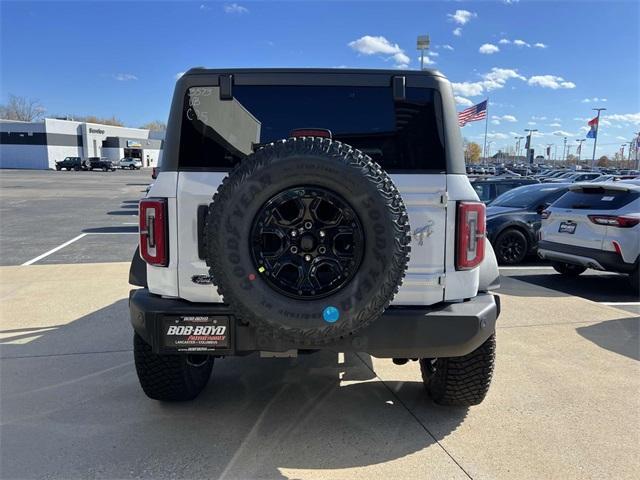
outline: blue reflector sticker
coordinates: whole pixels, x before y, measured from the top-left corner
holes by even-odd
[[[332,323],[336,322],[339,318],[340,314],[338,309],[337,308],[332,306],[327,306],[323,311],[323,318],[326,322],[331,323]]]

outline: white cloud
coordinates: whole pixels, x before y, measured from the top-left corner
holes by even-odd
[[[533,121],[530,121],[526,123],[529,124],[527,125],[533,126],[537,125],[537,123]]]
[[[437,48],[441,48],[445,50],[453,51],[454,49],[451,45],[445,44],[443,45],[439,45],[435,47]]]
[[[542,121],[547,120],[547,117],[545,116],[535,116],[535,115],[530,118],[533,120],[537,120]]]
[[[410,62],[410,58],[405,53],[403,49],[397,44],[392,43],[383,36],[374,36],[366,35],[358,39],[348,43],[348,46],[359,53],[365,55],[375,55],[388,56],[387,60],[391,59],[395,62],[397,67],[402,68],[406,68]]]
[[[601,102],[606,102],[608,101],[607,98],[602,98],[596,97],[588,98],[588,97],[581,100],[582,103]]]
[[[524,46],[528,47],[532,46],[528,43],[520,39],[517,39],[513,41],[513,44],[519,46]]]
[[[436,63],[435,61],[431,59],[428,55],[425,55],[424,58],[424,65],[435,65]],[[418,63],[420,63],[421,59],[421,58],[419,55],[417,58]]]
[[[176,73],[174,77],[175,77],[175,80],[178,80],[186,73],[183,71],[181,72]]]
[[[507,115],[499,116],[494,115],[493,114],[492,119],[505,121],[510,122],[517,122],[517,120],[515,116],[511,115]]]
[[[118,81],[125,81],[138,80],[138,77],[132,74],[128,73],[118,73],[113,75],[113,78]]]
[[[546,44],[539,42],[532,45],[536,48],[545,49],[548,47]]]
[[[427,51],[426,54],[432,57],[438,57],[439,55],[439,53],[434,51]]]
[[[503,38],[501,39],[500,39],[498,43],[501,44],[509,44],[512,42],[509,39]]]
[[[552,135],[564,136],[568,137],[577,136],[573,133],[572,133],[562,130],[557,130],[552,132]]]
[[[640,113],[631,113],[627,114],[618,114],[606,115],[606,119],[611,121],[636,124],[640,124]]]
[[[509,138],[509,135],[502,133],[496,133],[492,132],[487,134],[487,137],[493,139],[505,139]]]
[[[452,31],[453,35],[457,36],[461,36],[462,34],[462,30],[459,26],[458,28],[456,28]]]
[[[486,73],[481,76],[483,80],[475,82],[452,82],[454,93],[467,97],[479,96],[485,92],[503,88],[508,80],[515,79],[526,80],[526,78],[518,73],[516,69],[508,69],[493,67],[490,72]]]
[[[507,5],[510,5],[518,3],[521,0],[502,0],[503,3]]]
[[[460,25],[464,25],[468,23],[471,19],[477,17],[476,13],[465,10],[456,10],[454,14],[450,14],[446,15],[450,18],[450,20]]]
[[[230,14],[244,14],[249,13],[249,9],[236,3],[230,3],[232,4],[227,4],[223,6],[223,9],[225,13]]]
[[[395,54],[392,57],[395,63],[400,64],[407,64],[410,62],[410,58],[403,52],[399,52]]]
[[[495,119],[491,120],[491,123],[495,125],[500,125],[501,122],[499,120]]]
[[[622,141],[627,141],[628,139],[626,137],[620,136],[616,136],[615,138]]]
[[[545,88],[558,89],[571,89],[577,87],[574,83],[569,81],[565,81],[562,77],[551,75],[539,75],[530,77],[528,81],[529,85],[538,86]]]
[[[201,10],[206,11],[210,10],[210,7],[204,4],[201,4],[199,8]]]
[[[555,127],[559,128],[563,126],[560,123],[556,122],[552,123],[547,126],[553,127]]]
[[[457,105],[468,107],[468,106],[472,106],[474,103],[470,100],[466,98],[459,96],[454,96]]]
[[[479,53],[484,54],[492,54],[500,51],[498,47],[495,45],[487,43],[486,43],[479,47]]]

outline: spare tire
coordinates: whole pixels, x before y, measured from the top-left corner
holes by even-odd
[[[246,158],[225,178],[214,196],[206,218],[206,258],[210,273],[219,293],[242,322],[258,327],[258,345],[272,338],[304,345],[320,345],[352,334],[379,318],[389,305],[402,282],[407,266],[410,249],[408,216],[400,194],[388,175],[370,157],[347,145],[327,138],[299,137],[268,144]]]

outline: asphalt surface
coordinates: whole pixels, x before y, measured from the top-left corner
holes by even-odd
[[[636,478],[640,467],[640,360],[638,301],[622,276],[589,271],[570,282],[534,259],[522,267],[502,269],[502,314],[498,322],[496,371],[490,393],[482,405],[465,410],[435,406],[424,395],[416,362],[401,366],[363,354],[342,356],[325,352],[292,359],[227,358],[216,362],[210,385],[195,402],[165,405],[146,398],[138,386],[133,361],[127,303],[127,266],[136,244],[136,205],[150,179],[149,172],[36,172],[0,171],[0,408],[0,478],[339,478],[533,478]]]
[[[150,170],[105,172],[97,171],[89,172],[0,170],[0,265],[20,265],[84,233],[83,237],[66,247],[40,260],[39,264],[77,263],[123,261],[130,260],[137,242],[137,202],[144,194],[146,186],[151,183]]]

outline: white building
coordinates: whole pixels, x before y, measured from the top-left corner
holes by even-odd
[[[126,157],[140,158],[144,167],[152,167],[157,165],[162,151],[163,135],[148,130],[47,118],[40,122],[24,122],[5,120],[0,120],[0,168],[37,169],[55,169],[55,162],[68,157],[104,157],[116,161]]]

